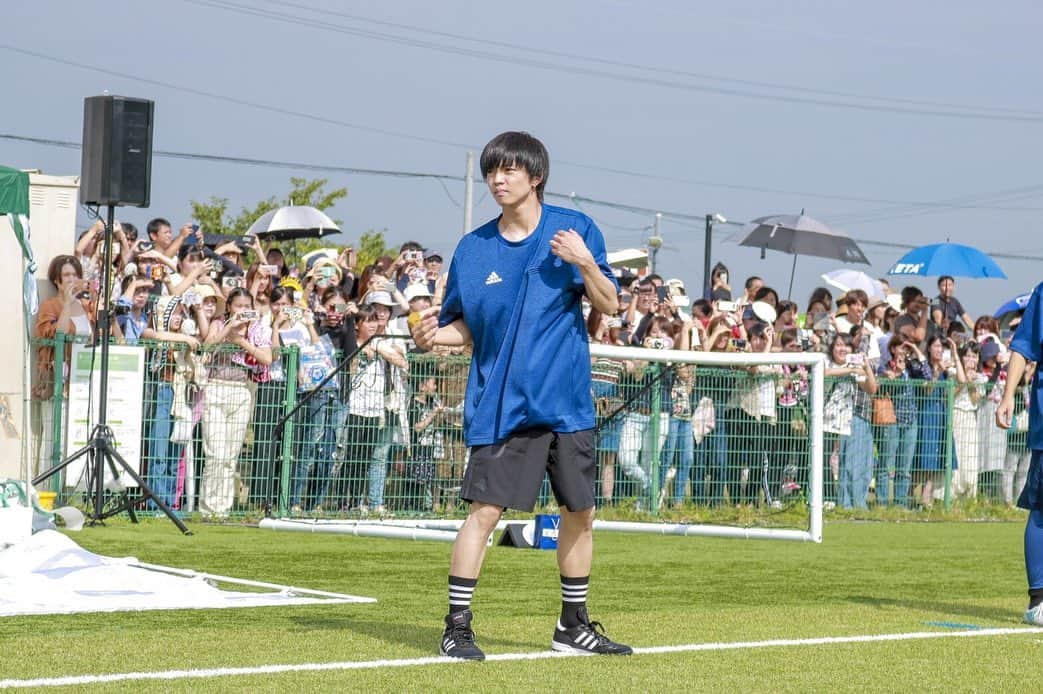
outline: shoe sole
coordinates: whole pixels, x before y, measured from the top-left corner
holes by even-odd
[[[440,647],[439,652],[440,656],[451,659],[458,660],[462,660],[485,661],[485,655],[477,656],[455,656],[448,654],[445,650]]]
[[[551,646],[552,651],[582,655],[589,655],[593,656],[600,655],[632,655],[632,651],[624,653],[598,653],[577,647],[572,646],[555,641],[552,641]]]

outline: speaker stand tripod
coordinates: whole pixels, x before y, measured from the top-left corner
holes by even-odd
[[[162,499],[158,497],[135,470],[117,453],[113,431],[107,424],[107,393],[109,364],[109,342],[111,333],[110,278],[112,267],[112,238],[114,223],[114,205],[108,204],[103,241],[103,271],[98,318],[98,336],[101,342],[98,419],[86,445],[33,480],[35,486],[52,477],[79,459],[86,457],[87,482],[85,495],[88,501],[86,518],[90,525],[102,524],[105,519],[127,511],[133,523],[138,522],[134,507],[150,498],[185,535],[193,534]],[[106,509],[106,495],[105,474],[107,470],[115,481],[123,471],[136,482],[140,491],[140,496],[132,498],[124,488],[118,489],[118,498]]]

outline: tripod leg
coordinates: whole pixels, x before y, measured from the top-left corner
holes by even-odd
[[[93,444],[88,444],[71,455],[67,458],[56,465],[48,469],[32,480],[32,485],[37,486],[66,468],[73,462],[93,451]]]
[[[109,458],[110,465],[114,467],[112,460],[116,461],[138,485],[142,493],[140,501],[151,498],[170,520],[186,535],[192,534],[182,521],[169,507],[164,500],[160,499],[137,473],[112,447],[107,445],[105,453]],[[128,505],[128,510],[134,518],[133,512]]]

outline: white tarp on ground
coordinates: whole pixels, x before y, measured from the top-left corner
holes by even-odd
[[[56,531],[46,530],[34,534],[25,541],[0,550],[0,616],[148,610],[280,606],[310,604],[376,602],[369,598],[245,581],[239,581],[254,588],[267,588],[269,592],[235,592],[218,589],[213,582],[225,583],[238,580],[141,563],[133,558],[112,558],[96,555],[81,548],[71,539]]]

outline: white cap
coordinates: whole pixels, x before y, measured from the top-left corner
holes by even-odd
[[[406,300],[411,301],[416,298],[423,297],[432,297],[433,295],[429,290],[426,282],[421,282],[417,283],[413,283],[407,286],[403,293]]]
[[[384,291],[372,291],[366,295],[364,305],[379,304],[391,307],[397,306],[397,304],[388,292]]]

